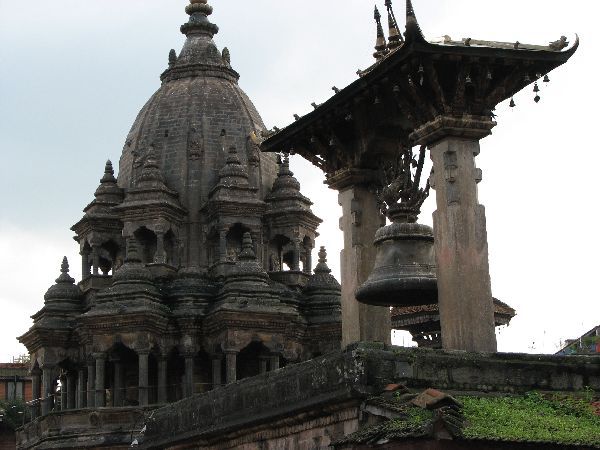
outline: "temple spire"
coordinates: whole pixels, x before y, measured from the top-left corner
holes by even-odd
[[[114,171],[112,163],[112,162],[108,159],[105,165],[105,169],[104,174],[101,180],[101,183],[112,183],[117,181],[115,177],[114,176]]]
[[[213,12],[213,8],[208,4],[208,0],[190,0],[190,4],[186,6],[185,11],[190,17],[189,22],[181,26],[181,32],[187,36],[191,34],[209,34],[211,37],[218,32],[218,26],[210,22],[208,18]]]
[[[74,280],[69,274],[69,265],[67,257],[65,256],[62,261],[61,266],[61,272],[60,276],[56,279],[56,283],[61,283],[74,284]]]
[[[415,41],[426,42],[424,37],[421,29],[418,23],[412,2],[412,0],[406,0],[406,26],[405,37],[407,44]]]
[[[377,31],[377,35],[375,48],[376,52],[373,54],[374,58],[378,61],[382,59],[388,52],[387,44],[383,29],[381,22],[381,15],[376,5],[375,7],[374,12],[374,18],[376,22]]]
[[[385,5],[387,9],[388,14],[389,40],[388,48],[392,49],[396,48],[402,44],[404,40],[400,32],[395,15],[392,4],[392,0],[386,0]]]
[[[322,273],[327,274],[331,273],[331,269],[328,267],[327,262],[327,254],[325,246],[321,246],[318,254],[319,258],[318,263],[314,270],[315,273]]]

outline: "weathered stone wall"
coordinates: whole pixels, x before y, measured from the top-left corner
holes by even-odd
[[[147,430],[140,438],[142,447],[152,449],[194,449],[222,450],[226,449],[269,450],[289,449],[312,450],[326,449],[331,441],[357,430],[361,419],[360,406],[365,399],[380,392],[389,382],[402,383],[414,388],[432,387],[457,392],[524,392],[534,390],[559,391],[577,391],[587,386],[600,391],[600,358],[587,356],[565,357],[512,354],[492,354],[400,348],[378,344],[360,344],[349,347],[345,352],[338,352],[216,389],[156,410],[114,409],[85,410],[51,414],[28,425],[19,434],[20,448],[118,448],[146,424]]]

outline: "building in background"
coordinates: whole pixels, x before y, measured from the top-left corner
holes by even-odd
[[[31,378],[28,374],[29,362],[19,358],[10,363],[0,363],[0,401],[10,401],[21,400],[28,402],[32,400],[32,382]]]
[[[566,340],[564,346],[555,354],[560,355],[575,355],[600,354],[600,324],[577,339],[570,339]]]

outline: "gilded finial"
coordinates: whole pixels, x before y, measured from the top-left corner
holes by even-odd
[[[387,9],[388,15],[389,39],[388,48],[392,49],[396,48],[402,44],[404,40],[400,32],[395,15],[392,4],[392,0],[386,0],[385,5]]]
[[[413,5],[411,0],[406,0],[406,24],[405,39],[407,43],[414,41],[426,42],[424,37],[421,29],[418,23]]]
[[[388,51],[387,44],[383,30],[381,22],[381,15],[376,5],[374,11],[374,18],[376,22],[377,34],[375,48],[376,51],[373,55],[376,60],[380,60],[386,55]]]

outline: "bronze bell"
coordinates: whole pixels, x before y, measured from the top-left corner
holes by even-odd
[[[356,299],[362,303],[380,306],[411,306],[437,304],[437,283],[433,231],[431,227],[416,223],[416,216],[398,205],[393,214],[388,214],[394,222],[379,229],[376,233],[374,243],[377,253],[373,270],[367,280],[356,292]]]

